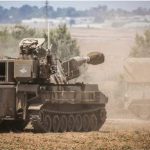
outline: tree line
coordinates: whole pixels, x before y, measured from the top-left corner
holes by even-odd
[[[100,6],[89,8],[91,9],[83,10],[77,10],[74,8],[73,7],[61,8],[54,9],[52,6],[48,6],[48,16],[49,18],[66,17],[93,17],[95,18],[95,22],[103,22],[106,18],[108,19],[112,18],[117,15],[122,16],[142,15],[150,15],[150,9],[145,8],[141,8],[141,7],[131,11],[129,11],[121,9],[108,9],[107,6],[98,5]],[[5,8],[1,6],[0,7],[0,23],[18,23],[22,21],[20,20],[27,19],[36,18],[40,18],[45,17],[46,13],[46,6],[40,7],[27,5],[23,5],[23,6],[19,8],[15,7]]]
[[[18,55],[19,53],[19,42],[24,38],[37,38],[42,37],[40,38],[45,38],[46,42],[45,48],[47,48],[47,35],[45,29],[39,29],[31,28],[26,26],[18,25],[14,25],[16,26],[8,27],[1,27],[0,34],[0,55],[4,55],[12,57],[12,56],[14,57]],[[70,58],[71,57],[76,56],[80,54],[79,47],[77,44],[76,40],[72,38],[70,33],[66,26],[67,25],[59,25],[57,28],[53,29],[50,30],[50,37],[49,41],[52,46],[51,49],[52,52],[56,54],[62,60],[66,60]]]

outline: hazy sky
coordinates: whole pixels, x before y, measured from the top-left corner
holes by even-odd
[[[122,8],[128,10],[132,10],[137,8],[140,7],[150,8],[150,1],[87,1],[89,2],[85,1],[49,1],[49,5],[53,6],[54,8],[61,7],[67,7],[69,6],[74,7],[81,10],[91,8],[89,7],[94,7],[100,5],[107,5],[109,9],[113,8],[115,9],[118,8]],[[45,2],[46,1],[0,1],[0,5],[7,8],[14,6],[12,7],[19,7],[25,4],[27,4],[33,6],[35,5],[39,7],[44,6]]]

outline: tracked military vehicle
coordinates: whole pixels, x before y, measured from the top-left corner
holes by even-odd
[[[104,55],[100,53],[96,52],[92,52],[85,57],[81,57],[77,56],[70,59],[68,61],[62,62],[49,51],[44,48],[43,49],[44,39],[32,38],[28,38],[22,40],[19,45],[20,49],[20,56],[17,58],[13,58],[5,57],[0,59],[0,128],[2,129],[6,128],[13,130],[23,130],[30,121],[33,127],[35,132],[47,132],[84,131],[88,131],[99,130],[104,123],[106,119],[106,113],[105,106],[107,102],[107,97],[103,93],[98,90],[98,85],[94,84],[74,83],[69,83],[71,80],[80,76],[80,66],[86,63],[95,65],[100,64],[104,62]]]
[[[150,120],[150,80],[150,58],[128,58],[125,63],[124,66],[124,85],[125,83],[124,104],[125,108],[135,115],[138,118],[146,120]]]

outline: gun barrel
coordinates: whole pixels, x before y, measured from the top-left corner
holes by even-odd
[[[78,66],[80,66],[85,63],[92,64],[92,65],[96,65],[100,64],[104,62],[104,55],[102,53],[98,52],[92,52],[87,55],[88,56],[82,57],[79,56],[71,58],[76,61],[78,64]]]
[[[63,69],[65,74],[66,74],[67,78],[67,80],[70,80],[74,78],[79,77],[81,73],[79,67],[84,64],[86,63],[89,64],[96,65],[100,64],[104,62],[104,55],[102,53],[96,52],[92,52],[87,55],[88,56],[83,57],[77,56],[70,59],[70,60],[63,63],[62,64]]]
[[[87,57],[75,56],[77,57],[73,57],[72,60],[74,60],[74,63],[75,61],[78,65],[79,66],[83,65],[82,64],[90,62],[90,57],[86,56]]]

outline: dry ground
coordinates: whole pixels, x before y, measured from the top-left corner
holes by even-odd
[[[134,119],[128,120],[127,119],[123,120],[119,119],[111,120],[109,118],[101,130],[97,132],[81,133],[55,133],[39,134],[35,134],[31,132],[26,129],[25,132],[21,133],[1,133],[0,136],[0,149],[3,150],[14,150],[12,149],[19,150],[65,150],[101,150],[106,149],[110,150],[111,149],[115,150],[118,149],[127,150],[131,149],[133,150],[137,149],[139,150],[143,149],[147,150],[150,149],[150,122],[146,121],[132,120]]]
[[[89,66],[86,75],[83,75],[81,79],[89,83],[98,83],[101,90],[109,97],[109,101],[107,107],[108,119],[102,128],[99,132],[79,133],[60,133],[56,134],[52,133],[42,134],[35,134],[31,132],[27,129],[22,133],[0,133],[0,150],[46,150],[48,149],[53,150],[57,149],[58,150],[85,150],[118,149],[126,150],[131,149],[133,150],[136,149],[140,150],[143,149],[147,150],[150,149],[150,121],[140,121],[136,119],[132,115],[125,111],[120,111],[124,108],[120,107],[121,99],[115,99],[114,93],[113,91],[117,89],[118,84],[117,81],[122,71],[122,67],[125,60],[128,56],[131,49],[134,43],[134,39],[136,32],[142,33],[143,29],[132,29],[71,29],[71,33],[73,37],[77,39],[81,50],[81,54],[84,55],[94,50],[102,51],[105,55],[106,60],[104,64],[97,66]],[[117,118],[123,118],[121,119],[115,119]]]

